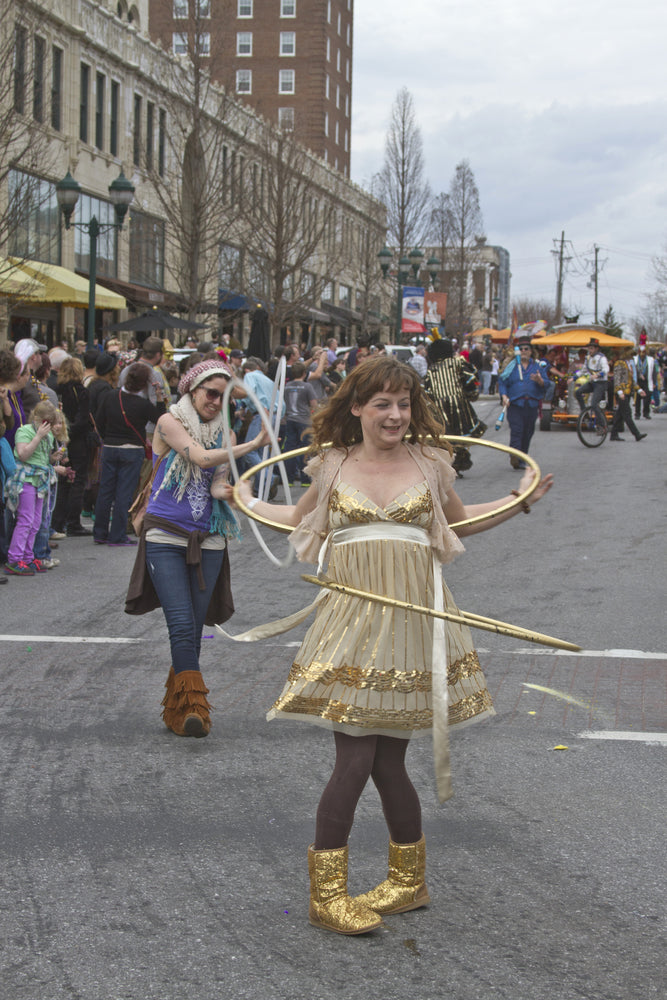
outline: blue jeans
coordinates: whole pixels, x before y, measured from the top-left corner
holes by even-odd
[[[507,412],[507,416],[510,429],[510,446],[523,452],[527,453],[534,432],[537,415],[537,406],[533,407],[527,404],[520,406],[510,403]]]
[[[263,448],[249,452],[240,458],[237,463],[240,474],[260,463],[263,459]],[[256,413],[252,418],[246,432],[245,440],[249,442],[255,438],[260,432],[263,426],[261,415]],[[265,476],[270,476],[272,483],[277,475],[275,465],[270,467],[264,472]],[[259,473],[255,480],[255,485],[254,492],[256,493],[262,473]]]
[[[283,449],[284,453],[295,450],[310,444],[312,437],[312,432],[309,425],[303,425],[293,421],[287,420],[285,424],[285,435]],[[285,461],[286,474],[289,481],[293,481],[298,477],[304,482],[311,482],[303,472],[304,456],[299,456]]]
[[[186,564],[186,548],[175,545],[146,541],[146,559],[147,569],[156,591],[167,622],[174,673],[186,670],[200,670],[199,661],[203,624],[213,590],[223,564],[224,549],[202,549],[201,566],[205,583],[205,590],[199,590],[197,568]]]
[[[140,448],[114,448],[105,445],[102,450],[100,480],[95,510],[95,521],[93,531],[94,538],[99,541],[108,541],[116,544],[125,541],[129,506],[137,486],[144,457],[144,450]],[[111,517],[111,529],[108,528]]]

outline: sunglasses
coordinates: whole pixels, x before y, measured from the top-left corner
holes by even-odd
[[[204,391],[209,402],[217,402],[222,400],[224,393],[219,391],[215,389],[202,387],[203,391]]]
[[[522,351],[530,351],[531,349],[531,347],[527,345],[521,345],[519,349]]]

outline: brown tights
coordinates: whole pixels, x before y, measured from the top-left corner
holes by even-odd
[[[421,838],[421,811],[419,799],[405,768],[405,756],[409,740],[374,735],[354,736],[334,731],[336,754],[334,770],[321,798],[317,811],[315,849],[330,850],[346,846],[353,822],[356,805],[370,776],[380,795],[383,811],[392,840],[397,843],[414,843]]]

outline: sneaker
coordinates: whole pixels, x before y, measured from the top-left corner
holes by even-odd
[[[42,573],[47,571],[47,568],[43,566],[43,562],[39,559],[34,558],[30,563],[29,567],[33,568],[35,573]]]
[[[16,562],[12,563],[10,562],[5,565],[4,572],[9,575],[30,576],[35,575],[35,570],[24,562]]]
[[[56,567],[60,564],[60,560],[56,558],[50,558],[48,559],[41,560],[41,564],[43,568],[49,570]]]
[[[640,433],[636,436],[636,440],[639,441],[647,437],[647,434],[645,433]]]
[[[50,536],[50,541],[63,539],[66,538],[66,533],[58,531],[53,531]]]
[[[108,545],[108,547],[114,547],[135,546],[138,544],[138,540],[127,537],[122,541],[117,543],[113,542],[109,542],[103,543]]]

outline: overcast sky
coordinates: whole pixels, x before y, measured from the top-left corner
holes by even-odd
[[[593,321],[594,295],[589,288],[593,244],[600,245],[599,314],[611,303],[618,317],[627,321],[641,310],[644,293],[655,290],[650,258],[667,252],[667,8],[655,0],[475,0],[355,0],[352,156],[352,178],[364,186],[381,167],[389,115],[397,90],[406,85],[412,94],[424,143],[427,178],[435,192],[447,191],[457,162],[468,158],[477,181],[488,240],[510,250],[513,296],[555,299],[556,272],[551,251],[564,229],[570,263],[564,287],[563,306],[581,312],[581,321]]]

